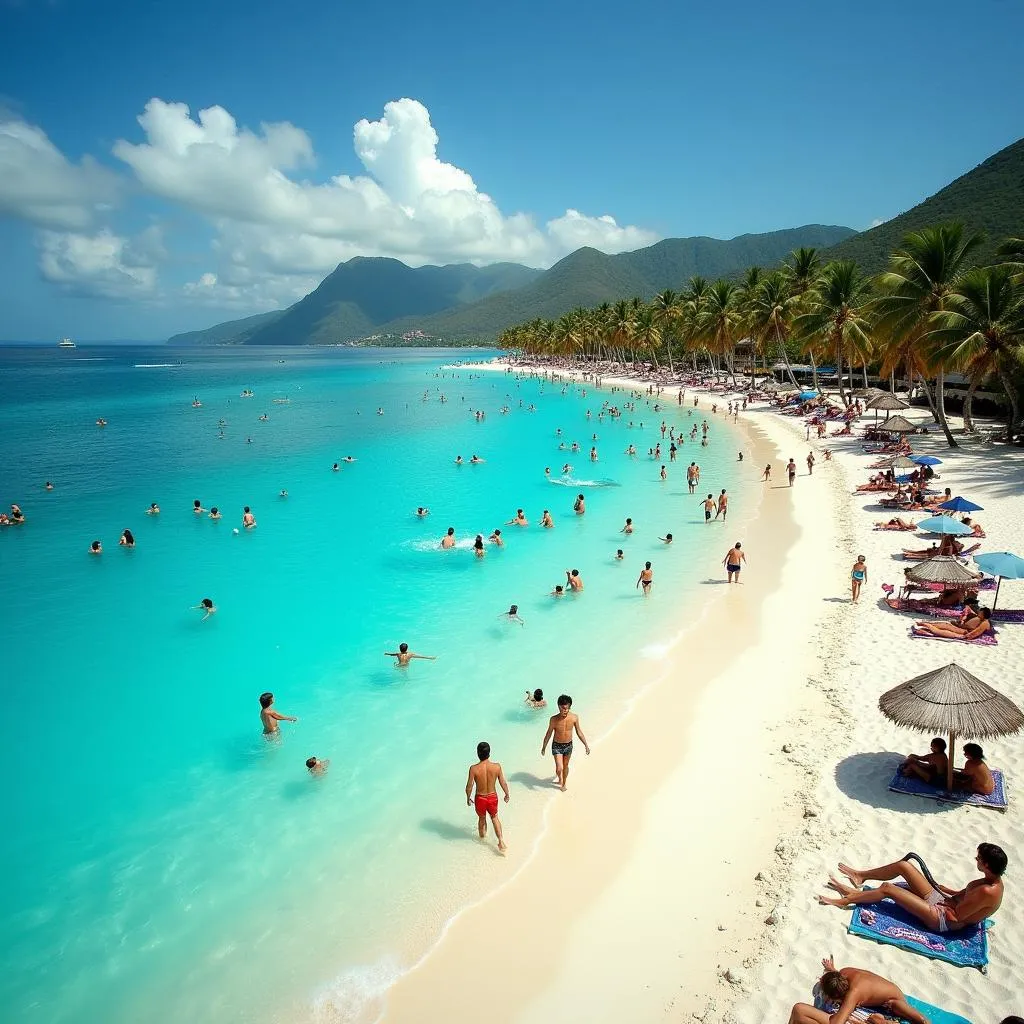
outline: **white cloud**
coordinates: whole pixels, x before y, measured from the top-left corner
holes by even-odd
[[[91,226],[98,210],[108,207],[117,197],[117,179],[113,173],[103,168],[87,155],[77,164],[69,162],[41,129],[18,118],[8,115],[0,118],[0,214],[8,214],[44,227],[80,230]]]
[[[39,236],[40,270],[45,279],[74,294],[120,299],[152,297],[156,293],[157,273],[154,264],[154,249],[160,244],[157,229],[149,229],[135,240],[130,240],[104,229],[94,234],[71,232],[42,231]]]
[[[309,275],[321,276],[353,255],[388,255],[412,264],[463,261],[486,263],[504,259],[544,267],[584,243],[612,253],[649,245],[658,235],[635,227],[619,226],[611,216],[589,217],[571,209],[541,229],[525,214],[504,215],[490,196],[480,191],[469,173],[438,158],[438,137],[426,108],[416,100],[402,99],[387,103],[380,121],[360,120],[353,129],[354,148],[368,175],[337,175],[319,183],[301,179],[294,172],[315,164],[313,145],[306,132],[288,123],[261,125],[258,133],[240,127],[223,107],[206,108],[193,119],[187,106],[152,98],[138,120],[146,136],[145,143],[116,142],[113,154],[129,166],[145,190],[206,215],[217,226],[219,263],[212,283],[193,282],[191,295],[212,294],[218,289],[240,287],[224,280],[241,267],[266,281],[269,293],[290,294],[295,283]]]

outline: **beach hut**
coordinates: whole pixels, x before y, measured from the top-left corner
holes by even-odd
[[[955,556],[943,555],[936,555],[917,564],[905,571],[905,577],[911,583],[937,583],[952,587],[961,587],[976,584],[980,581],[982,574],[973,572],[960,562]]]
[[[990,552],[975,557],[975,562],[984,572],[997,577],[997,586],[992,606],[994,611],[997,603],[1002,578],[1013,579],[1024,579],[1024,559],[1009,552]]]
[[[982,739],[1015,734],[1024,729],[1024,713],[1010,700],[953,662],[943,667],[917,676],[882,694],[879,700],[879,708],[886,717],[901,726],[930,734],[949,734],[949,763],[947,773],[947,789],[953,789],[953,767],[955,738],[961,736]]]

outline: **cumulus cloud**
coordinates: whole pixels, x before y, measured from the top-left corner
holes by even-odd
[[[412,264],[463,261],[482,263],[507,260],[543,267],[583,244],[614,253],[651,244],[658,236],[636,227],[618,225],[611,216],[591,217],[570,209],[540,229],[527,214],[504,215],[492,198],[478,189],[470,173],[438,158],[439,138],[424,104],[408,98],[387,103],[379,121],[361,120],[353,127],[353,147],[367,174],[355,176],[340,174],[318,183],[300,177],[297,173],[316,164],[312,142],[304,131],[288,123],[262,124],[257,132],[241,127],[221,106],[202,109],[194,119],[187,105],[152,99],[138,119],[146,138],[142,144],[119,140],[113,149],[147,191],[207,215],[217,227],[219,264],[213,277],[192,282],[190,295],[213,295],[217,289],[244,287],[225,279],[242,267],[264,276],[273,288],[286,293],[307,275],[321,275],[353,255],[388,255]]]
[[[154,263],[155,247],[162,246],[156,229],[149,229],[133,241],[103,229],[94,234],[45,230],[39,234],[39,267],[44,278],[72,294],[117,299],[151,298],[156,293],[157,273]]]
[[[0,214],[7,214],[43,227],[79,230],[87,228],[94,222],[97,212],[113,203],[117,197],[118,189],[116,176],[86,155],[77,165],[67,159],[40,128],[13,116],[0,114]]]

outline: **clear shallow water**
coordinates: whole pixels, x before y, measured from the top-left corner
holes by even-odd
[[[505,829],[521,847],[530,838],[516,832],[516,792],[550,771],[538,753],[544,719],[519,704],[525,688],[572,692],[584,722],[607,720],[621,705],[620,673],[641,651],[652,657],[686,620],[686,606],[733,539],[732,528],[706,527],[684,481],[684,466],[695,457],[703,467],[704,492],[728,487],[743,511],[733,436],[718,418],[706,449],[686,442],[666,483],[645,456],[661,420],[695,422],[674,406],[597,422],[603,395],[502,377],[434,376],[450,353],[386,350],[214,352],[82,348],[74,353],[0,349],[0,503],[19,502],[29,522],[0,532],[0,584],[5,595],[2,656],[10,719],[0,763],[7,780],[8,833],[0,857],[9,892],[0,911],[0,1013],[13,1021],[78,1022],[160,1021],[342,1019],[399,970],[410,933],[428,937],[471,893],[475,822],[461,792],[477,740],[487,738],[516,781]],[[477,560],[468,549],[440,552],[437,541],[450,524],[464,541],[501,525],[508,546]],[[269,688],[283,713],[300,716],[277,745],[260,737],[258,694]],[[577,487],[550,483],[567,460],[579,479],[620,484],[587,488],[588,515],[571,514]],[[397,672],[382,654],[402,641],[440,660]],[[569,567],[580,567],[587,591],[559,601],[547,596]],[[633,586],[644,559],[655,562],[656,594],[645,602]],[[332,760],[327,778],[311,780],[302,762],[312,753]],[[222,508],[221,522],[191,515],[192,499]],[[219,609],[207,623],[189,608],[207,595]],[[521,630],[498,619],[513,601],[528,623]],[[233,534],[247,503],[258,518],[257,530]],[[558,451],[557,427],[585,448],[576,455]],[[527,531],[503,525],[519,506],[532,521]],[[452,458],[477,452],[486,465],[455,467]],[[125,526],[136,534],[135,551],[116,547]],[[556,518],[554,531],[535,526],[544,507]],[[359,460],[334,474],[330,465],[349,453]],[[618,534],[627,514],[637,523],[632,538]],[[105,544],[99,559],[85,554],[93,538]],[[601,463],[586,458],[596,430]],[[668,530],[677,538],[669,550],[656,540]],[[158,518],[142,514],[152,500],[164,510]],[[420,503],[433,509],[426,521],[412,514]],[[632,440],[642,458],[622,454]]]

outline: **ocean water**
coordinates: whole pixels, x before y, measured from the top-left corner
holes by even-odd
[[[703,493],[728,488],[740,519],[754,491],[736,469],[737,434],[716,417],[707,449],[687,439],[666,482],[647,456],[661,424],[699,423],[704,411],[674,404],[598,421],[605,393],[442,367],[466,352],[370,350],[210,351],[82,347],[74,352],[0,348],[0,505],[19,502],[29,521],[0,531],[1,663],[9,718],[0,763],[7,784],[6,837],[0,851],[7,892],[0,910],[0,1016],[12,1022],[354,1021],[472,895],[484,857],[462,789],[478,740],[488,739],[513,782],[513,802],[502,812],[510,845],[526,847],[540,823],[536,812],[551,765],[538,754],[546,715],[523,707],[524,689],[572,693],[584,725],[612,723],[629,694],[623,681],[638,658],[657,658],[685,622],[741,524],[706,526],[683,474],[692,458],[701,463]],[[274,744],[261,737],[258,695],[273,690],[279,711],[299,717]],[[398,671],[383,653],[402,642],[438,659]],[[554,600],[549,592],[575,566],[586,580],[584,594]],[[497,526],[508,542],[478,560],[467,545]],[[656,587],[646,601],[633,586],[645,558],[654,562]],[[327,776],[312,779],[303,763],[310,754],[331,759]],[[222,521],[191,513],[195,499],[222,509]],[[504,525],[521,506],[532,523],[528,530]],[[438,540],[451,524],[459,549],[441,552]],[[192,607],[206,596],[218,607],[208,622]],[[238,531],[244,505],[252,506],[258,528]],[[560,453],[558,429],[584,450]],[[134,551],[116,545],[125,527],[137,538]],[[499,618],[515,602],[526,626]],[[585,517],[571,511],[579,491],[588,497]],[[552,531],[536,526],[544,508],[556,519]],[[631,538],[618,533],[627,515],[637,524]],[[485,464],[455,466],[476,452]]]

